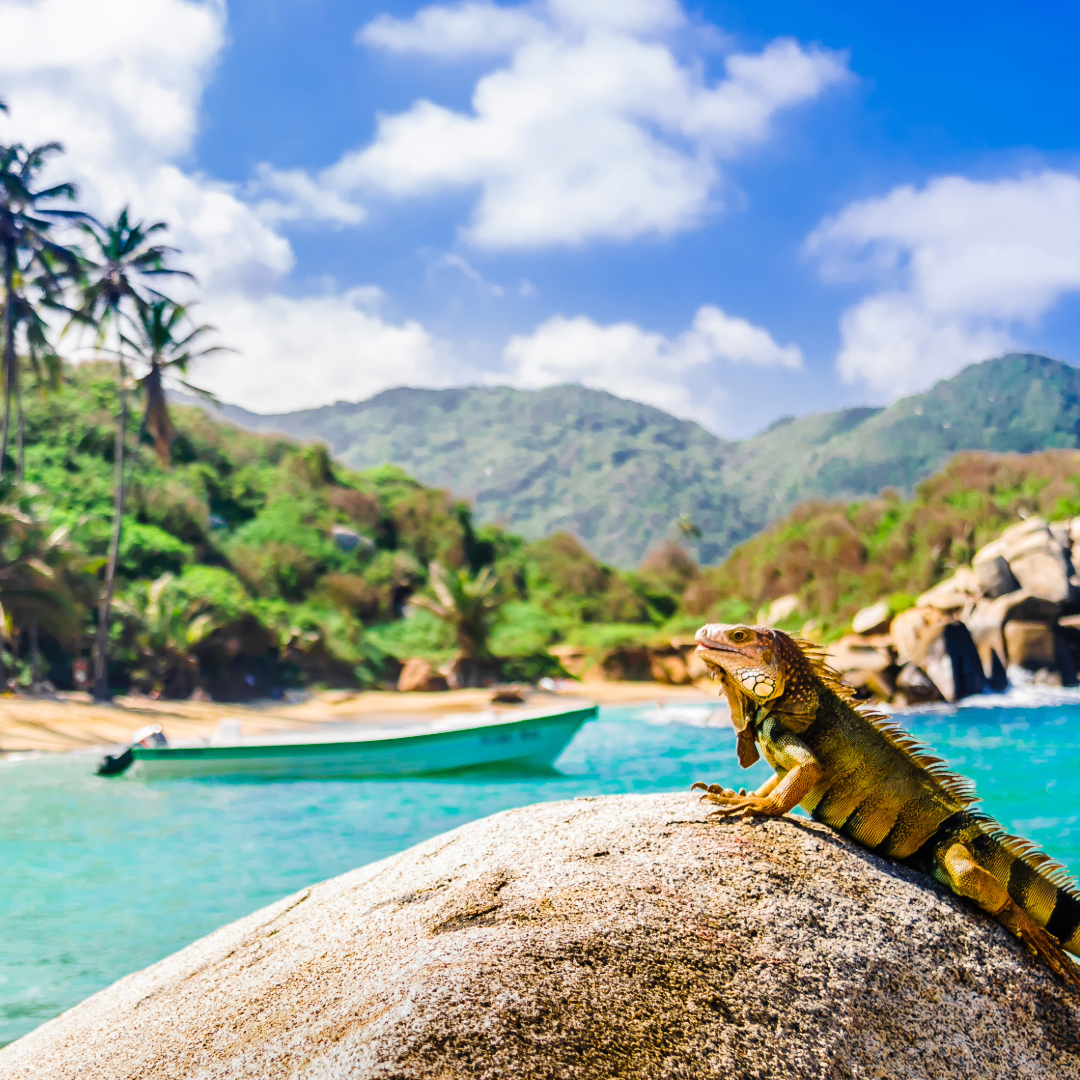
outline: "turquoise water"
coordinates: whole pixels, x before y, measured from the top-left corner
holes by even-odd
[[[684,791],[697,779],[752,786],[768,775],[762,763],[746,774],[736,766],[731,728],[704,726],[709,708],[606,709],[577,736],[550,772],[500,773],[405,781],[239,783],[220,780],[145,782],[94,777],[93,759],[83,755],[0,762],[0,1046],[130,972],[144,967],[216,928],[299,888],[380,858],[473,819],[513,806],[584,795],[625,792]],[[1009,828],[1038,842],[1077,871],[1080,864],[1080,700],[1041,707],[973,707],[903,717],[903,723],[978,784],[986,808]]]

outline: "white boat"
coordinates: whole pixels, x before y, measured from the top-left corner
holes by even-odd
[[[149,737],[131,746],[129,775],[148,779],[235,775],[269,778],[311,778],[386,777],[445,772],[510,763],[531,768],[550,766],[585,722],[597,716],[597,705],[581,702],[554,709],[448,715],[432,722],[374,728],[338,722],[319,731],[246,738],[231,730],[226,738],[169,744]]]

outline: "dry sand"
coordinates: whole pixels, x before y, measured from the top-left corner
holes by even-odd
[[[62,752],[94,749],[126,743],[132,731],[149,724],[159,724],[171,740],[209,737],[223,720],[239,720],[243,736],[301,730],[334,721],[354,723],[410,723],[420,717],[455,712],[475,712],[496,707],[513,711],[516,706],[491,706],[491,691],[478,689],[435,693],[376,691],[329,691],[317,693],[297,705],[277,701],[246,705],[191,701],[155,701],[145,698],[119,697],[111,704],[93,704],[88,695],[68,694],[49,699],[0,695],[0,754],[31,751]],[[529,695],[529,708],[558,704],[562,697],[586,698],[603,705],[712,703],[724,707],[715,695],[694,687],[675,687],[652,683],[590,683],[574,687],[565,695],[539,692]]]

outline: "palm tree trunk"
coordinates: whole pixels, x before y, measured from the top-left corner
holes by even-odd
[[[14,393],[16,405],[17,427],[17,483],[21,485],[25,478],[24,416],[21,398],[21,387],[16,371],[14,382]]]
[[[3,408],[2,429],[0,429],[0,476],[2,476],[8,445],[10,418],[10,409],[15,370],[15,309],[12,301],[14,286],[14,253],[10,248],[5,251],[4,272],[4,285],[5,329],[3,363]]]
[[[108,641],[110,610],[115,588],[116,571],[126,492],[124,460],[127,412],[126,369],[121,355],[118,361],[118,379],[120,398],[115,455],[115,476],[114,519],[104,584],[99,603],[97,631],[94,650],[94,699],[99,702],[110,698],[107,676]]]
[[[32,675],[32,688],[36,690],[37,685],[40,680],[40,660],[39,637],[39,629],[37,619],[32,619],[30,625],[30,636]]]

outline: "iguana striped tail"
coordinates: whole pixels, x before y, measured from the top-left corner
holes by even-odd
[[[1008,834],[993,818],[974,810],[963,810],[944,821],[933,836],[910,860],[954,891],[969,895],[967,891],[957,888],[956,876],[948,864],[947,853],[959,844],[969,853],[977,865],[999,884],[1012,902],[1038,928],[1052,936],[1052,943],[1075,956],[1080,956],[1080,891],[1066,869],[1028,841]],[[997,917],[1070,982],[1080,986],[1080,975],[1073,964],[1062,957],[1049,956],[1044,945],[1029,938],[1007,912],[991,910],[990,897],[977,888],[975,900]]]

